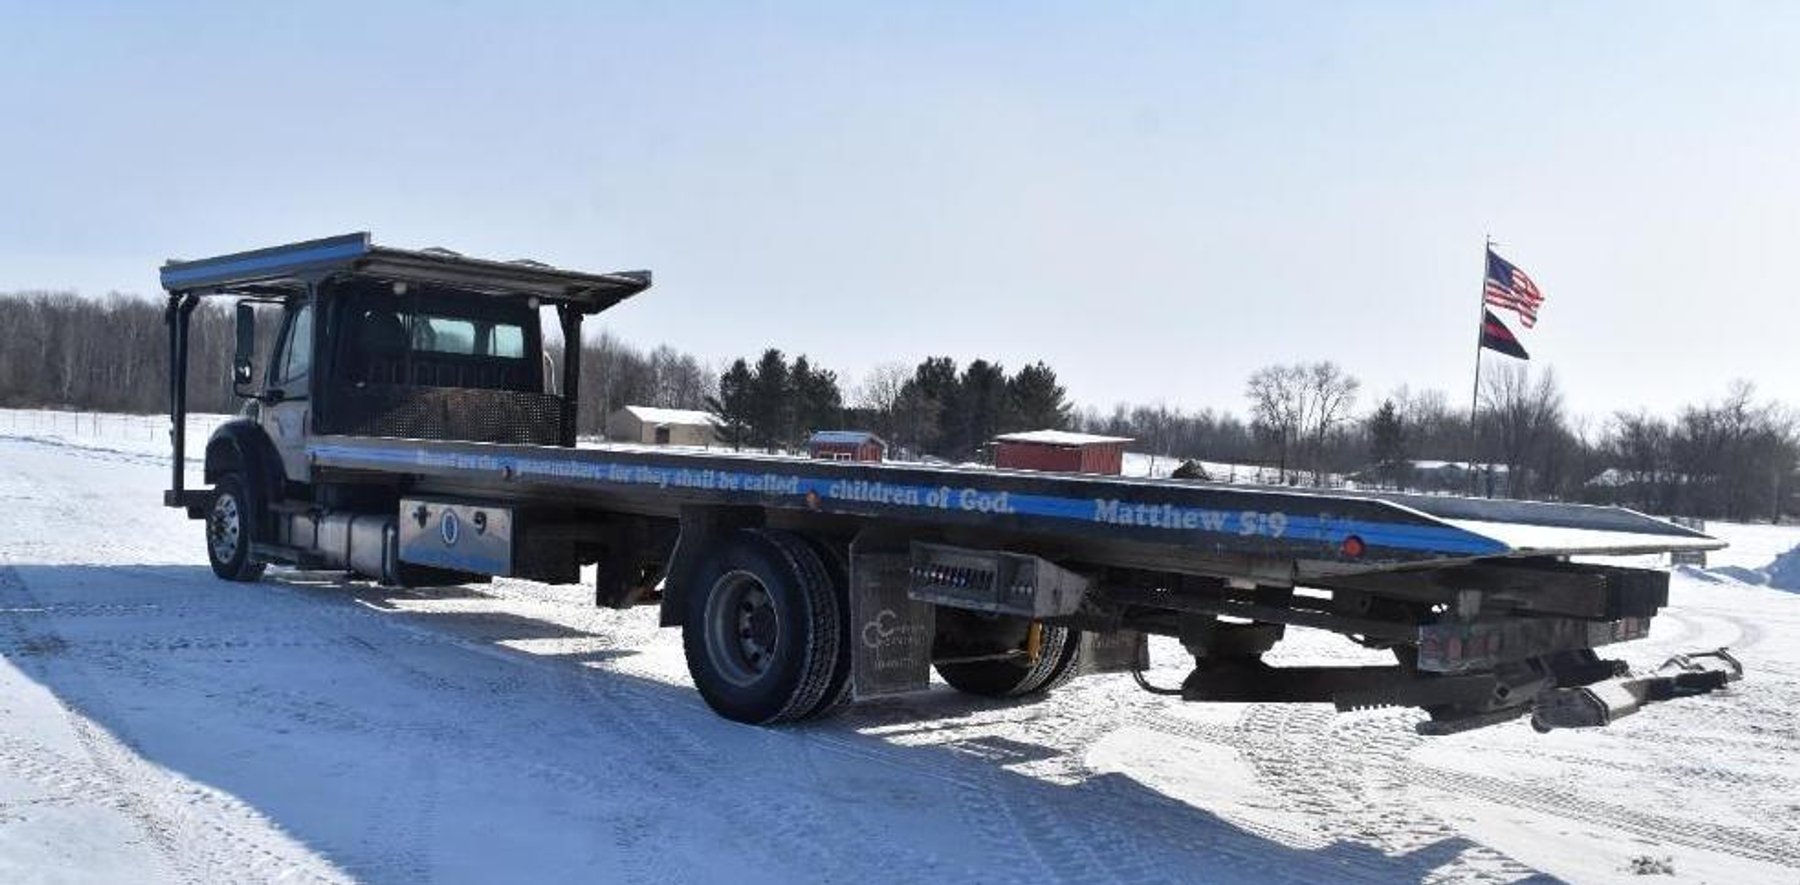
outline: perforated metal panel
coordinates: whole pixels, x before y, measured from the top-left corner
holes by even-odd
[[[562,441],[565,426],[572,424],[572,412],[562,399],[547,394],[516,391],[419,387],[365,384],[339,392],[330,405],[328,418],[321,421],[321,433],[333,434],[479,442],[557,445]]]

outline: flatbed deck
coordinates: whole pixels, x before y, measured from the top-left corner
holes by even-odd
[[[971,526],[1080,542],[1118,542],[1158,548],[1186,559],[1216,559],[1218,567],[1240,569],[1245,558],[1292,561],[1296,577],[1370,572],[1487,559],[1577,555],[1613,555],[1715,549],[1724,544],[1690,528],[1618,508],[1442,497],[1241,486],[1198,481],[1061,474],[956,466],[821,461],[778,455],[623,445],[574,448],[322,435],[307,447],[317,470],[404,475],[419,493],[470,494],[519,500],[580,497],[622,512],[673,517],[683,505],[743,505],[863,518]]]

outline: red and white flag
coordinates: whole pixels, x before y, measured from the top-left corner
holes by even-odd
[[[1487,253],[1487,269],[1484,284],[1484,297],[1486,305],[1516,312],[1523,326],[1530,328],[1535,325],[1538,310],[1544,300],[1544,296],[1529,277],[1510,263],[1494,253],[1490,249]]]

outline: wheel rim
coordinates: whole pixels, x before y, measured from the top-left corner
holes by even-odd
[[[221,493],[215,500],[208,519],[208,536],[211,549],[216,559],[221,562],[231,562],[236,556],[242,540],[242,526],[241,511],[235,496]]]
[[[714,584],[708,598],[705,623],[708,652],[721,676],[735,685],[745,686],[755,683],[767,673],[772,665],[781,636],[779,613],[773,598],[761,580],[749,572],[738,570],[723,575]]]

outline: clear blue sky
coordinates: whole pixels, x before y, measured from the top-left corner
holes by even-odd
[[[368,228],[380,242],[599,269],[654,268],[657,288],[604,318],[616,333],[648,346],[664,340],[717,362],[769,344],[815,356],[852,384],[874,363],[936,354],[1051,363],[1080,402],[1152,401],[1243,410],[1243,379],[1266,362],[1334,358],[1378,394],[1404,382],[1467,397],[1484,234],[1540,283],[1549,300],[1526,346],[1558,372],[1578,412],[1641,404],[1660,409],[1721,394],[1734,377],[1800,403],[1800,302],[1791,270],[1800,216],[1800,3],[745,3],[0,3],[0,288],[154,292],[158,262]]]

